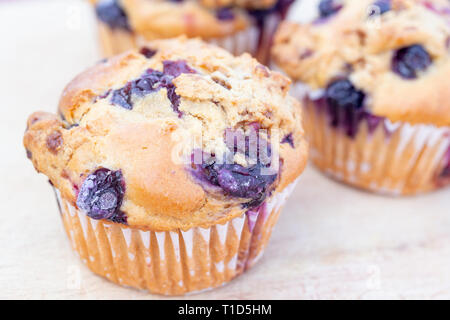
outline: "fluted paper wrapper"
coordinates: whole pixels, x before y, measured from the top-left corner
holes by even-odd
[[[321,170],[335,179],[357,187],[384,194],[399,195],[407,195],[421,193],[444,187],[450,183],[445,169],[450,160],[450,128],[430,125],[416,125],[400,122],[392,122],[385,118],[369,116],[358,121],[353,134],[349,135],[345,128],[331,125],[330,115],[326,107],[320,105],[318,97],[306,92],[303,84],[296,84],[293,89],[293,94],[304,102],[304,127],[310,143],[310,153],[312,162]]]
[[[295,181],[282,192],[276,194],[265,204],[260,212],[245,214],[224,224],[218,224],[206,229],[198,227],[185,231],[180,230],[163,232],[144,231],[128,227],[124,225],[105,221],[92,219],[72,206],[70,202],[61,197],[56,189],[56,194],[65,229],[74,249],[86,265],[94,272],[118,284],[147,290],[153,293],[168,295],[181,295],[186,293],[210,289],[225,284],[252,266],[261,256],[268,242],[283,205],[295,186]]]
[[[281,19],[279,14],[273,14],[267,17],[267,20],[262,28],[252,26],[235,34],[219,38],[203,39],[207,42],[216,45],[225,49],[234,55],[240,55],[246,52],[253,56],[263,63],[267,63],[273,35]],[[130,49],[136,49],[146,45],[147,41],[141,36],[129,31],[120,29],[113,29],[99,20],[99,33],[102,52],[105,57],[110,57],[124,52]]]

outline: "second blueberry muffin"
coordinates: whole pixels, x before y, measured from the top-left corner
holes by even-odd
[[[96,14],[99,22],[101,43],[105,56],[109,56],[121,53],[126,50],[140,46],[150,40],[170,38],[185,35],[190,38],[199,37],[211,43],[219,45],[236,55],[248,52],[262,62],[266,62],[273,34],[280,21],[284,18],[289,7],[294,0],[188,0],[182,1],[160,0],[92,0],[95,6]]]
[[[277,34],[273,51],[275,63],[297,81],[292,92],[304,103],[305,117],[305,129],[311,142],[311,158],[317,167],[338,180],[373,191],[392,194],[411,194],[428,191],[443,187],[450,183],[450,85],[448,78],[450,71],[450,6],[448,1],[388,0],[340,1],[319,1],[317,9],[319,15],[312,23],[299,25],[287,23],[282,26]]]
[[[298,102],[288,94],[290,82],[287,78],[264,67],[248,55],[235,57],[224,50],[197,40],[175,39],[153,42],[139,52],[128,52],[100,63],[77,77],[65,89],[59,105],[59,114],[35,113],[29,119],[24,142],[29,157],[38,171],[47,175],[56,191],[65,228],[74,248],[84,262],[92,271],[114,282],[163,294],[181,294],[215,287],[227,282],[252,266],[262,254],[281,209],[296,183],[306,163],[307,151],[301,126],[301,115]]]

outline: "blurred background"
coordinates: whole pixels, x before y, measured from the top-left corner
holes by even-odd
[[[450,298],[450,198],[447,190],[413,198],[398,199],[370,194],[343,186],[327,179],[309,166],[281,217],[265,255],[257,267],[221,289],[186,297],[196,299],[353,299],[376,298]],[[22,139],[27,117],[34,111],[40,110],[54,112],[64,86],[81,71],[101,59],[97,41],[97,31],[93,12],[87,0],[0,0],[0,88],[1,98],[0,137],[2,145],[0,161],[0,188],[2,215],[0,226],[0,298],[44,299],[133,298],[158,299],[163,297],[117,286],[92,274],[79,260],[71,250],[58,215],[54,196],[45,177],[37,174],[25,155]],[[294,11],[290,18],[297,20],[307,19],[313,2],[306,0],[308,9]]]

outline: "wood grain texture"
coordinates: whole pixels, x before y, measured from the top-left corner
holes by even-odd
[[[329,180],[312,168],[308,168],[281,216],[265,255],[253,269],[224,287],[212,291],[186,297],[186,299],[289,299],[450,298],[450,189],[412,198],[387,198],[355,190]],[[160,299],[164,297],[118,286],[96,276],[85,267],[71,249],[58,214],[54,195],[44,176],[36,174],[26,157],[21,142],[27,115],[36,110],[54,111],[64,85],[80,71],[99,60],[93,17],[86,3],[74,0],[56,1],[33,1],[7,2],[0,4],[0,30],[9,30],[2,34],[2,50],[0,54],[0,84],[1,100],[0,135],[3,151],[0,160],[2,221],[0,225],[0,298],[87,299]]]

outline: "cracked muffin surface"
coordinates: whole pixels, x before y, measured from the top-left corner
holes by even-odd
[[[347,96],[353,96],[359,108],[364,108],[376,116],[385,117],[393,121],[402,121],[414,124],[422,123],[443,126],[450,126],[450,92],[447,77],[450,71],[450,2],[442,0],[403,0],[325,1],[318,1],[318,14],[315,20],[307,24],[284,23],[277,34],[272,52],[276,64],[297,81],[305,83],[314,90],[328,90],[338,88],[336,82],[340,80],[340,88],[344,88],[347,82]],[[363,93],[363,100],[357,97],[358,93]],[[348,103],[343,101],[344,107]]]
[[[246,54],[236,58],[223,50],[200,41],[181,38],[151,42],[139,52],[128,52],[100,63],[76,77],[66,88],[61,98],[58,115],[40,112],[30,116],[24,139],[25,148],[36,169],[45,174],[66,199],[95,219],[105,219],[144,229],[159,230],[187,229],[198,226],[207,227],[213,224],[227,221],[254,208],[296,180],[305,167],[307,149],[301,126],[301,112],[297,101],[288,94],[290,81],[282,75],[271,71]],[[258,145],[266,143],[268,152],[250,155],[252,141]],[[241,147],[232,143],[241,136],[244,142]],[[231,144],[226,137],[230,131],[232,139]],[[265,156],[272,160],[263,162]]]

